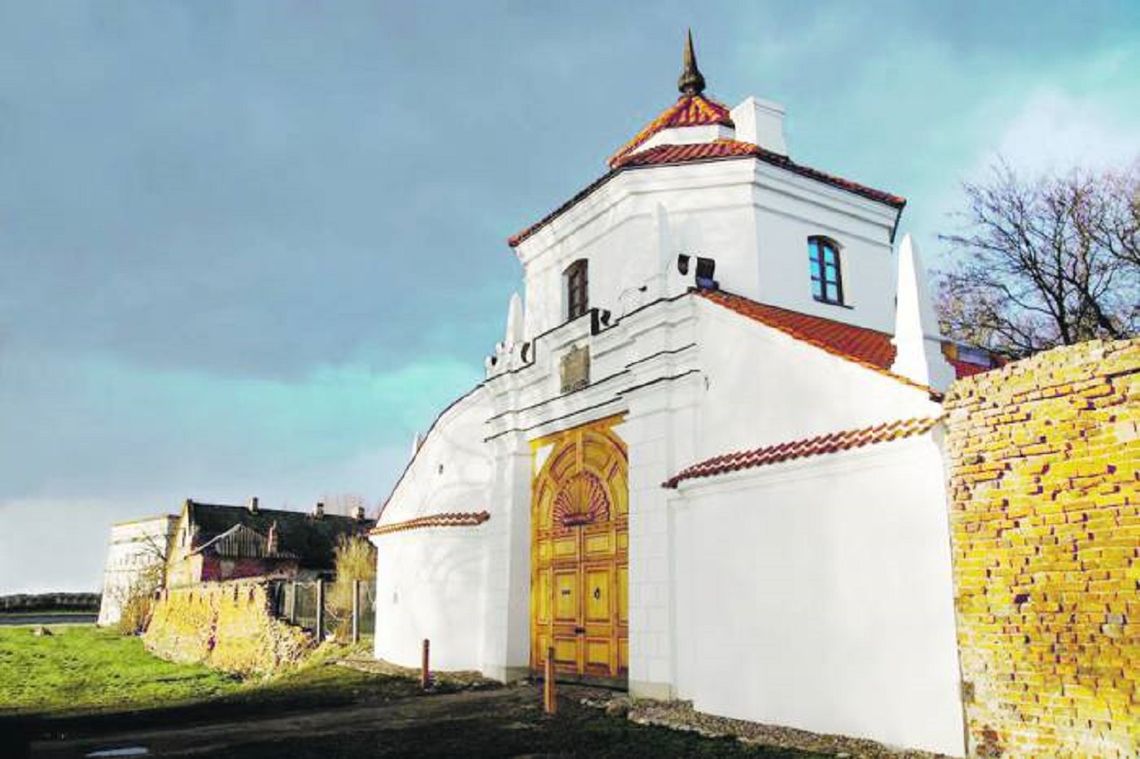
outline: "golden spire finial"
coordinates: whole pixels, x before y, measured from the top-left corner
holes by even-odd
[[[691,27],[688,32],[683,55],[683,70],[678,81],[678,89],[684,95],[690,96],[702,94],[706,85],[704,77],[698,69],[693,44]]]

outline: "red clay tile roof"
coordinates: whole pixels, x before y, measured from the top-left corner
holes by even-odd
[[[871,329],[761,303],[721,290],[696,290],[697,294],[701,297],[835,355],[928,392],[933,390],[889,371],[897,352],[889,334]]]
[[[663,165],[730,158],[754,156],[759,148],[754,144],[733,140],[717,140],[712,142],[683,144],[665,144],[656,146],[643,151],[625,155],[612,165],[616,167],[636,167],[656,165]]]
[[[700,296],[822,349],[913,386],[934,393],[931,389],[890,371],[897,352],[891,334],[756,302],[744,297],[721,290],[696,290]],[[987,371],[993,368],[945,356],[955,371],[955,378],[959,379]]]
[[[981,365],[946,356],[946,360],[951,364],[955,371],[956,378],[959,379],[972,376],[989,371],[993,367]]]
[[[610,157],[608,163],[612,168],[623,157],[651,138],[655,134],[667,128],[715,125],[734,126],[727,107],[700,94],[682,95],[679,99],[650,122],[631,139]]]
[[[788,158],[750,143],[733,140],[717,140],[712,142],[683,145],[660,145],[641,152],[615,158],[611,171],[595,180],[569,200],[541,219],[508,239],[508,244],[514,248],[567,211],[581,200],[622,171],[655,166],[745,158],[754,158],[788,171],[899,209],[907,203],[904,198],[878,190],[795,163]]]
[[[675,489],[682,481],[768,465],[795,459],[832,453],[905,438],[926,433],[940,421],[940,417],[906,419],[859,429],[842,431],[754,449],[715,456],[688,467],[662,483],[663,487]]]
[[[476,526],[488,520],[490,516],[486,510],[478,512],[459,512],[443,513],[419,517],[399,522],[379,525],[370,531],[369,535],[380,535],[409,530],[433,527],[445,527]]]
[[[988,350],[948,340],[944,340],[942,344],[942,352],[947,361],[953,366],[957,379],[972,376],[986,372],[993,368],[1003,366],[1007,361],[1004,357]],[[961,356],[964,348],[969,348],[973,354],[982,354],[978,357],[984,357],[983,362],[968,360]]]
[[[797,164],[789,158],[751,143],[726,139],[686,145],[662,145],[637,153],[625,156],[615,166],[638,166],[659,165],[752,156],[769,164],[891,206],[902,208],[907,201],[902,197],[878,190],[808,167]]]

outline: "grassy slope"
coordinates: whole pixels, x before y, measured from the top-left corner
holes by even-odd
[[[174,724],[189,724],[262,715],[277,716],[289,710],[357,703],[376,703],[424,696],[413,678],[361,672],[332,664],[332,659],[351,653],[343,647],[319,650],[305,665],[269,679],[244,682],[201,666],[168,663],[148,655],[138,638],[127,638],[90,626],[54,626],[52,637],[34,637],[30,627],[0,628],[0,744],[4,743],[6,730],[15,729],[13,746],[34,736],[93,734],[123,730],[125,717],[133,729]],[[257,736],[240,747],[242,755],[257,759],[287,755],[302,759],[336,756],[444,756],[546,752],[614,757],[703,756],[792,757],[819,756],[788,750],[743,746],[731,740],[711,740],[658,728],[647,728],[564,701],[557,719],[544,718],[538,709],[536,690],[529,694],[535,702],[471,714],[459,709],[443,720],[416,721],[401,727],[391,726],[343,735],[293,736],[285,747],[271,735]],[[437,692],[453,691],[457,684],[442,682]],[[229,756],[232,746],[220,750],[220,756]]]
[[[58,718],[67,715],[96,715],[102,712],[139,712],[132,719],[148,722],[150,712],[157,721],[169,716],[158,713],[174,707],[182,716],[210,716],[222,704],[250,714],[285,708],[330,706],[419,695],[418,684],[407,678],[369,674],[329,664],[335,658],[360,652],[342,646],[319,649],[303,665],[270,678],[244,681],[200,665],[170,663],[149,655],[139,638],[127,637],[89,625],[52,626],[52,637],[33,637],[30,627],[0,627],[0,715],[20,715]],[[99,722],[97,715],[81,721]]]
[[[242,686],[239,681],[203,666],[174,664],[154,658],[146,652],[140,639],[85,625],[52,626],[53,636],[35,637],[29,627],[0,627],[0,713],[19,711],[49,712],[137,708],[217,696],[236,691]]]

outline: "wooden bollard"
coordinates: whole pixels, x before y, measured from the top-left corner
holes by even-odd
[[[360,613],[361,611],[359,602],[360,592],[360,579],[353,580],[352,587],[353,596],[351,605],[352,613],[351,633],[353,644],[358,643],[360,639]]]
[[[422,655],[420,681],[421,689],[427,690],[430,684],[430,672],[429,663],[430,643],[428,639],[424,639],[422,647]]]
[[[323,578],[319,578],[316,582],[316,639],[318,643],[322,642],[325,637],[325,582]]]
[[[548,647],[544,670],[544,711],[548,714],[555,714],[557,711],[557,705],[555,685],[554,647]]]

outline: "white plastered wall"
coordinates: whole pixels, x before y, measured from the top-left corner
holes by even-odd
[[[964,753],[948,527],[941,458],[936,440],[926,436],[686,483],[670,501],[676,632],[676,692],[703,712],[821,732],[866,737],[890,744],[960,755]]]
[[[712,256],[717,259],[717,277],[730,279],[746,292],[756,290],[756,239],[751,202],[752,174],[748,161],[726,161],[701,164],[624,171],[616,176],[517,248],[524,267],[526,294],[526,337],[531,338],[557,326],[565,320],[563,273],[577,259],[588,260],[589,305],[620,315],[667,293],[663,291],[662,275],[675,268],[677,254]],[[692,284],[695,261],[687,279]]]
[[[755,221],[759,243],[759,290],[751,297],[762,302],[839,321],[851,323],[890,333],[894,327],[895,266],[890,236],[897,212],[891,208],[841,190],[758,163]],[[817,301],[812,297],[807,240],[812,236],[825,236],[836,242],[839,254],[844,304],[840,306]],[[736,292],[731,283],[722,283],[726,289]]]
[[[630,687],[635,696],[667,698],[677,694],[674,650],[679,614],[672,600],[674,565],[671,558],[673,527],[666,517],[666,491],[660,484],[684,467],[711,456],[908,418],[937,416],[942,408],[924,391],[803,342],[694,294],[687,298],[697,319],[691,338],[695,343],[698,371],[668,371],[678,378],[667,382],[643,383],[640,389],[626,394],[630,411],[621,432],[630,449]],[[643,319],[663,318],[651,310]],[[682,313],[679,305],[671,319]]]
[[[116,524],[111,528],[101,601],[97,624],[103,626],[116,624],[121,619],[122,605],[132,591],[132,586],[150,580],[162,580],[160,568],[168,552],[177,517],[169,515]]]
[[[404,666],[418,666],[422,643],[425,638],[431,641],[433,666],[443,669],[478,669],[482,660],[486,619],[487,556],[490,551],[488,525],[502,518],[491,498],[493,463],[482,428],[490,412],[484,387],[479,387],[442,414],[420,447],[389,500],[380,518],[380,526],[447,512],[490,512],[491,520],[479,526],[426,528],[395,532],[371,537],[378,551],[375,656]]]
[[[482,657],[482,631],[484,624],[485,540],[478,527],[436,527],[382,535],[372,539],[377,547],[377,578],[375,653],[377,657],[407,667],[419,667],[423,639],[431,640],[431,667],[442,670],[477,670]]]
[[[629,304],[675,294],[693,283],[693,268],[684,279],[676,274],[677,254],[711,257],[716,261],[716,278],[723,289],[763,302],[887,332],[894,327],[894,259],[890,240],[897,209],[750,158],[632,169],[622,171],[519,245],[516,251],[524,267],[526,294],[526,337],[531,338],[557,326],[565,319],[563,272],[575,259],[589,260],[589,304],[619,314],[629,312]],[[838,242],[846,306],[817,303],[811,296],[807,242],[811,235],[824,235]]]
[[[704,299],[697,299],[701,315],[697,337],[705,381],[696,449],[698,460],[715,455],[907,418],[939,415],[941,407],[924,391],[834,355]],[[696,462],[683,460],[682,466]]]

